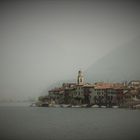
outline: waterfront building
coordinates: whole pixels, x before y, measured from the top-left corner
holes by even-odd
[[[64,83],[63,82],[62,87],[64,90],[64,103],[67,104],[71,104],[73,100],[73,96],[74,96],[76,88],[76,83]]]
[[[83,86],[84,92],[84,103],[87,104],[94,104],[94,98],[93,100],[94,94],[94,84],[86,84]]]
[[[57,104],[65,103],[64,102],[64,90],[61,86],[60,88],[55,88],[51,90],[49,90],[49,95],[48,96],[51,103],[54,102]]]
[[[128,99],[132,99],[136,98],[140,99],[140,81],[138,80],[132,80],[134,81],[130,81],[128,84],[127,89],[125,94],[125,98]]]
[[[90,89],[91,93],[89,94],[91,95],[90,102],[92,104],[98,104],[100,107],[101,105],[110,106],[115,105],[123,102],[123,96],[124,88],[125,90],[124,84],[118,83],[110,83],[98,82],[100,83],[95,83],[93,87],[91,88]]]
[[[84,99],[83,93],[84,94],[83,88],[84,82],[84,78],[83,74],[81,70],[78,71],[77,82],[73,90],[72,95],[73,95],[72,104],[78,105],[76,104],[82,104]]]
[[[85,104],[92,105],[96,104],[100,106],[104,105],[105,106],[110,107],[113,105],[119,105],[123,103],[124,99],[125,96],[128,95],[128,91],[130,94],[132,91],[132,86],[134,87],[139,86],[139,82],[137,81],[132,81],[129,83],[129,87],[128,89],[127,84],[121,83],[112,83],[100,82],[92,84],[90,83],[85,83],[83,74],[81,70],[79,72],[78,70],[77,81],[78,82],[72,83],[63,83],[61,87],[49,90],[49,94],[47,98],[48,100],[49,98],[50,102],[54,102],[57,104],[63,104],[80,105]],[[131,92],[130,91],[131,88]]]
[[[134,81],[130,81],[128,84],[129,89],[130,88],[134,88],[135,89],[140,88],[140,81],[138,80],[132,80]]]

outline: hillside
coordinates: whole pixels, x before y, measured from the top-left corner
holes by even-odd
[[[110,82],[131,80],[135,79],[136,80],[140,80],[140,42],[139,38],[136,38],[136,39],[123,46],[116,49],[112,51],[107,55],[102,58],[95,63],[85,71],[86,79],[86,81],[90,82],[99,81],[110,81]]]

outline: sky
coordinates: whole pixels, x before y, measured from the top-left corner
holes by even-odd
[[[73,1],[68,0],[64,1],[60,0],[54,0],[26,1],[15,0],[11,1],[6,0],[0,2],[0,69],[0,100],[25,100],[31,98],[36,98],[42,94],[46,89],[55,83],[61,81],[66,81],[73,78],[72,82],[76,82],[77,73],[79,69],[84,71],[100,59],[113,50],[129,42],[138,36],[140,32],[140,20],[139,13],[140,5],[138,1],[132,0],[120,0],[116,1],[112,0],[96,0],[92,1],[86,0],[77,0]]]

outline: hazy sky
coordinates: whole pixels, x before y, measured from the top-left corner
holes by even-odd
[[[7,99],[26,99],[29,97],[38,97],[47,87],[60,80],[65,80],[72,79],[76,80],[77,73],[78,69],[85,70],[91,65],[104,56],[112,50],[123,45],[132,40],[140,33],[139,6],[140,6],[138,2],[134,0],[118,1],[87,1],[89,0],[81,1],[80,0],[74,1],[47,0],[31,1],[9,1],[11,0],[1,2],[0,11],[0,59],[0,100]]]

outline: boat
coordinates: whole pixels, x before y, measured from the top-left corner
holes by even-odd
[[[119,108],[119,106],[112,106],[112,108]]]
[[[93,108],[99,108],[99,105],[95,105],[97,104],[90,106]]]
[[[138,104],[133,107],[136,109],[140,109],[140,104]]]
[[[72,108],[80,108],[82,106],[78,105],[72,105]]]
[[[101,108],[106,108],[106,106],[101,106]]]
[[[83,104],[83,105],[80,106],[84,108],[88,106],[87,104]]]
[[[72,106],[69,104],[61,104],[60,107],[62,107],[67,108]]]

